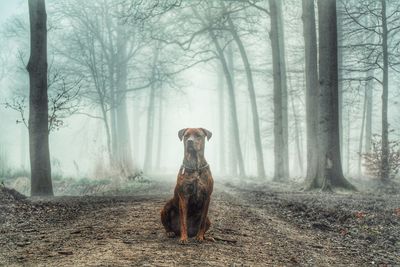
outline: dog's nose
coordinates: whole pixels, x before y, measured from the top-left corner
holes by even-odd
[[[187,144],[189,145],[193,145],[194,143],[194,141],[189,139],[188,141],[187,139]]]

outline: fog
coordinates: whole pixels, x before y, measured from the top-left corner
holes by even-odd
[[[127,90],[125,98],[129,138],[127,144],[135,173],[142,172],[146,161],[146,143],[149,137],[152,141],[150,169],[144,170],[144,176],[175,174],[181,164],[183,156],[183,144],[178,138],[178,131],[183,128],[200,127],[210,130],[214,135],[206,145],[205,156],[216,176],[238,175],[237,166],[233,172],[228,171],[228,159],[235,153],[236,146],[233,142],[229,99],[226,81],[216,52],[207,32],[197,32],[202,26],[191,13],[191,3],[199,10],[201,16],[217,16],[222,7],[216,4],[198,2],[194,3],[166,1],[150,10],[151,5],[134,1],[85,1],[46,1],[48,20],[48,51],[49,73],[56,69],[69,84],[78,81],[79,92],[73,100],[73,111],[60,117],[61,124],[50,132],[50,155],[53,175],[66,177],[111,179],[114,167],[110,162],[107,150],[107,139],[101,111],[95,91],[96,85],[85,63],[87,54],[85,41],[94,39],[93,46],[97,57],[106,58],[109,52],[102,52],[100,39],[104,38],[105,45],[118,44],[113,49],[118,49],[119,35],[122,27],[127,53],[133,52],[127,59]],[[9,106],[25,95],[24,116],[28,118],[28,105],[27,98],[29,90],[28,73],[24,68],[29,60],[29,22],[28,5],[23,1],[2,1],[0,5],[1,43],[0,109],[2,129],[0,133],[0,172],[10,175],[14,172],[29,170],[29,141],[27,127],[21,121],[20,112]],[[259,120],[265,176],[260,178],[269,180],[274,177],[274,94],[273,66],[270,39],[271,24],[269,17],[262,9],[268,5],[261,1],[227,1],[227,8],[231,8],[233,21],[245,47],[252,72]],[[307,168],[306,95],[304,45],[301,2],[288,0],[282,6],[287,93],[289,178],[300,182],[305,178]],[[339,86],[342,92],[341,113],[341,153],[343,170],[347,177],[368,177],[363,161],[361,173],[358,169],[360,150],[360,128],[365,127],[364,110],[364,89],[367,82],[355,68],[363,64],[362,53],[357,50],[356,25],[344,13],[341,18],[346,24],[339,35],[339,43],[348,42],[346,48],[339,46],[339,54],[344,53],[343,65],[339,67]],[[232,49],[234,90],[241,147],[247,177],[257,177],[257,160],[252,109],[245,69],[240,52],[229,35],[216,29],[218,39],[227,55]],[[394,141],[398,139],[399,116],[398,102],[399,98],[397,70],[392,70],[389,77],[389,114],[390,136]],[[373,81],[372,133],[381,134],[381,89],[378,81]],[[154,75],[154,69],[164,76],[159,81],[138,90],[129,89],[145,85]],[[351,0],[342,2],[351,12],[361,3]],[[120,103],[114,105],[105,103],[109,123],[112,110],[117,110]],[[155,89],[154,108],[149,112],[151,88]],[[110,40],[96,34],[107,34],[107,29],[102,26],[113,27]],[[148,131],[148,115],[153,116],[151,138]],[[96,66],[98,72],[106,71],[106,64],[102,62]],[[152,66],[155,55],[154,49],[159,49],[156,65]],[[98,22],[99,33],[89,31]],[[115,136],[111,143],[120,144],[119,136]],[[392,3],[388,8],[391,12],[398,7]],[[374,75],[380,79],[380,70],[376,70]],[[119,61],[116,51],[112,61]],[[56,89],[49,87],[49,96],[53,90],[57,93]],[[112,21],[112,26],[107,24],[106,20]],[[117,72],[115,82],[119,80]],[[361,138],[366,139],[363,132]]]
[[[389,0],[10,0],[0,1],[0,265],[87,266],[253,266],[398,266],[400,259],[400,1]]]

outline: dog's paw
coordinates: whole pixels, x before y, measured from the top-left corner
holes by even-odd
[[[186,239],[180,239],[179,242],[179,244],[184,245],[188,244],[188,240]]]
[[[199,242],[204,242],[206,240],[204,236],[205,235],[199,235],[201,236],[196,236],[196,241]]]
[[[173,232],[166,232],[166,236],[169,238],[173,238],[177,235]]]

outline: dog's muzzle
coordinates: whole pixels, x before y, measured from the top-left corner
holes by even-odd
[[[195,150],[194,143],[194,141],[192,140],[187,140],[187,149],[191,151],[194,150]]]

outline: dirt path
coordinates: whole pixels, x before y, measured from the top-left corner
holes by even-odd
[[[12,265],[75,266],[85,265],[98,266],[152,265],[163,266],[204,266],[213,265],[224,266],[247,265],[251,266],[274,265],[306,265],[371,264],[371,261],[358,251],[352,251],[336,240],[332,234],[300,227],[294,223],[277,215],[273,205],[264,205],[251,197],[254,195],[219,184],[213,196],[210,213],[210,217],[213,224],[210,233],[218,241],[199,244],[192,239],[186,247],[178,244],[177,240],[165,237],[159,218],[159,210],[171,194],[172,184],[166,184],[163,193],[140,196],[114,197],[64,197],[53,200],[19,204],[9,207],[16,215],[7,219],[0,226],[0,265]]]

